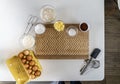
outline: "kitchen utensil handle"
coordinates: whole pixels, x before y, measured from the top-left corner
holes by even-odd
[[[99,48],[95,48],[91,54],[91,57],[96,59],[96,58],[101,51]]]
[[[27,25],[25,29],[24,34],[27,34],[29,30],[31,25],[31,21],[33,16],[31,14],[28,18]]]
[[[32,28],[34,24],[38,21],[38,17],[30,15],[28,20],[26,28],[24,32],[24,34],[28,34],[29,32]]]
[[[34,16],[33,15],[31,21],[29,25],[30,25],[30,29],[29,27],[28,30],[26,34],[28,34],[30,30],[31,30],[35,23],[37,23],[38,19],[38,17]]]
[[[85,73],[84,72],[88,69],[87,68],[89,65],[92,59],[92,58],[91,56],[90,60],[88,60],[87,64],[83,66],[83,67],[80,71],[82,72],[80,73],[81,75]]]
[[[89,59],[86,65],[85,64],[81,70],[80,69],[81,75],[87,70],[87,68],[91,62],[93,58],[96,58],[101,51],[99,48],[95,48],[91,54],[91,58]]]

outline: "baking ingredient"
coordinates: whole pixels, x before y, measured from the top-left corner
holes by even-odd
[[[28,61],[32,60],[32,56],[28,55],[30,56],[27,56],[27,59]]]
[[[22,57],[24,56],[22,52],[18,54],[19,59],[20,58],[24,58]]]
[[[33,70],[32,72],[33,76],[35,73]]]
[[[49,5],[45,5],[47,6],[43,6],[41,9],[40,14],[41,18],[43,21],[49,23],[47,22],[51,22],[54,21],[56,16],[55,12],[54,7],[53,7]]]
[[[25,64],[26,63],[26,59],[21,59],[22,63]]]
[[[25,50],[23,51],[24,55],[29,55],[30,54],[29,50]]]
[[[37,24],[35,27],[35,33],[38,34],[43,34],[44,33],[46,29],[44,25],[42,24]]]
[[[31,62],[27,61],[26,60],[26,64],[29,64]]]
[[[41,70],[39,66],[34,57],[34,52],[32,52],[29,50],[25,50],[21,52],[18,54],[18,56],[22,63],[28,74],[31,79],[33,79],[41,75],[36,76],[38,75],[34,75],[36,74],[34,73],[39,74],[41,73],[39,72],[36,73],[36,71],[40,71]]]
[[[86,31],[88,29],[88,25],[86,23],[82,23],[80,26],[80,28],[82,31]]]
[[[36,71],[35,74],[36,76],[40,76],[41,72],[40,71]]]
[[[34,46],[35,42],[35,40],[33,36],[31,35],[25,35],[22,40],[22,44],[24,48],[32,48]]]
[[[29,64],[31,65],[35,65],[35,61],[32,60],[32,62],[31,60]]]
[[[32,79],[36,78],[35,77],[35,75],[31,74],[30,77]]]
[[[38,66],[36,65],[34,66],[33,66],[32,70],[34,71],[38,70]]]
[[[59,31],[59,32],[64,30],[65,26],[63,22],[62,21],[58,21],[54,23],[54,26],[55,30]]]
[[[29,69],[32,69],[32,66],[30,64]]]
[[[32,70],[30,69],[28,69],[28,73],[31,74]]]
[[[26,69],[30,66],[27,64],[24,65]]]
[[[23,57],[24,58],[26,58],[25,54]]]
[[[76,27],[71,27],[67,29],[68,35],[71,36],[75,36],[76,35],[78,31]]]

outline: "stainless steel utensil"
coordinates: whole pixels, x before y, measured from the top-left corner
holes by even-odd
[[[96,69],[100,67],[100,61],[98,60],[93,60],[91,63],[91,68],[92,68]]]
[[[92,68],[96,69],[100,67],[100,61],[98,60],[92,60],[90,64],[90,68]],[[86,62],[84,63],[86,63],[90,60],[88,59],[84,61]]]
[[[28,34],[31,29],[36,22],[37,24],[38,18],[38,17],[30,15],[28,19],[27,25],[23,34],[23,35]]]
[[[80,72],[81,76],[87,69],[87,68],[91,62],[93,58],[95,59],[97,57],[101,50],[97,48],[95,48],[91,55],[91,58],[87,61],[86,65],[83,66],[80,71],[81,73]]]
[[[22,47],[24,47],[24,48],[32,48],[34,46],[34,37],[33,36],[29,34],[30,30],[33,28],[34,25],[37,23],[38,20],[38,17],[30,15],[28,18],[27,24],[25,30],[19,40],[20,41],[20,43],[22,45]],[[28,43],[28,40],[33,40],[31,42],[33,42],[32,45],[28,47],[28,45],[27,44],[30,44]],[[27,41],[24,44],[24,41]],[[30,37],[32,37],[30,38]],[[27,42],[27,44],[26,43]],[[30,37],[29,36],[30,36]],[[29,38],[29,39],[28,38]],[[32,38],[32,39],[31,39]],[[23,39],[24,39],[24,40]],[[29,42],[30,42],[30,41]],[[26,47],[27,46],[27,47]]]

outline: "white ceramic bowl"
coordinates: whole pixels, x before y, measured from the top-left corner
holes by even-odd
[[[37,24],[35,27],[35,33],[38,34],[43,34],[44,33],[46,29],[44,25],[42,24]]]

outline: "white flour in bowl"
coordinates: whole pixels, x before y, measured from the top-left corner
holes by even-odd
[[[22,40],[22,44],[24,48],[32,48],[35,44],[35,40],[33,36],[31,35],[27,35],[23,36]]]
[[[42,24],[37,24],[35,27],[35,33],[38,34],[43,34],[44,33],[46,29],[44,25]]]
[[[48,23],[54,21],[56,16],[55,10],[54,7],[53,7],[50,5],[46,5],[42,7],[40,12],[40,16],[43,21]]]

